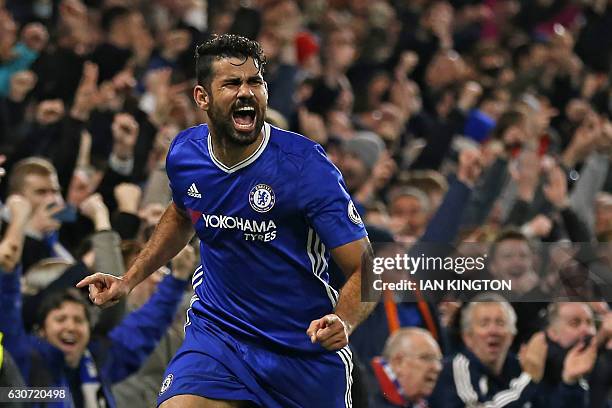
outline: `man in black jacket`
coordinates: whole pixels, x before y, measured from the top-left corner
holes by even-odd
[[[430,400],[431,407],[457,408],[466,406],[521,407],[528,403],[533,407],[587,407],[587,393],[580,379],[593,368],[595,349],[594,342],[586,347],[572,349],[565,358],[562,373],[563,382],[552,384],[542,381],[547,353],[547,343],[543,333],[537,333],[521,351],[519,358],[508,353],[516,331],[516,315],[510,304],[500,296],[486,293],[476,297],[463,311],[461,322],[461,334],[466,348],[445,364],[439,380]]]
[[[559,302],[548,305],[548,325],[546,331],[548,343],[548,352],[545,375],[543,381],[553,385],[565,380],[562,376],[566,356],[574,349],[584,347],[592,341],[598,349],[593,369],[588,378],[589,386],[589,406],[599,408],[608,407],[609,400],[608,395],[610,387],[612,363],[612,348],[610,328],[612,324],[612,312],[608,311],[598,332],[596,334],[595,318],[592,310],[587,303],[579,302]]]

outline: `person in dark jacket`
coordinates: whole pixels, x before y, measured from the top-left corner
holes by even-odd
[[[612,325],[604,318],[599,331],[596,331],[594,312],[586,302],[556,302],[549,305],[547,314],[548,322],[546,333],[548,344],[548,353],[545,373],[543,381],[550,384],[557,384],[565,380],[562,376],[564,372],[564,362],[567,356],[574,349],[582,348],[591,341],[595,341],[598,347],[597,358],[588,377],[589,387],[589,407],[608,407],[608,394],[610,379],[610,366],[612,345],[608,346],[610,336],[609,329]],[[607,320],[612,321],[612,314],[608,310]]]
[[[2,341],[3,335],[0,331],[0,387],[22,387],[25,385],[18,369],[16,366],[14,361],[9,353],[3,348]]]
[[[171,323],[187,282],[168,275],[160,285],[159,289],[144,306],[126,316],[105,338],[91,341],[90,334],[93,325],[88,303],[75,288],[56,292],[47,297],[41,305],[36,336],[27,334],[24,329],[21,314],[20,267],[12,272],[0,271],[0,308],[3,312],[0,318],[0,330],[4,332],[4,344],[13,356],[28,386],[33,387],[64,387],[70,390],[70,398],[49,406],[58,407],[112,408],[116,406],[110,387],[139,369],[145,359],[152,351]]]
[[[18,368],[15,363],[10,354],[3,348],[2,341],[3,334],[0,331],[0,387],[7,387],[11,389],[23,388],[25,385]],[[10,403],[10,407],[17,408],[25,407],[26,403],[16,402]]]
[[[498,295],[484,294],[478,296],[464,309],[461,322],[461,332],[466,348],[444,364],[444,368],[429,402],[432,408],[441,407],[447,408],[473,406],[508,407],[522,407],[527,404],[532,407],[587,407],[587,393],[581,378],[592,369],[595,350],[594,342],[587,347],[575,350],[567,356],[563,366],[563,381],[553,386],[542,381],[546,361],[547,347],[544,333],[537,333],[521,351],[519,358],[508,353],[516,331],[516,315],[508,302]]]

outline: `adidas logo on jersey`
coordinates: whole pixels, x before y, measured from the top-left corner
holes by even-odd
[[[187,192],[187,195],[196,198],[202,198],[202,196],[199,192],[195,184],[196,183],[192,183]]]

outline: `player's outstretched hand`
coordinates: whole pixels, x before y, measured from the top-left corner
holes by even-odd
[[[329,314],[319,319],[312,321],[306,333],[310,338],[312,343],[318,342],[325,348],[328,350],[336,350],[340,349],[348,344],[348,331],[345,323],[336,314]]]
[[[108,274],[102,273],[96,273],[85,278],[78,283],[75,287],[82,288],[89,284],[89,297],[94,304],[103,308],[109,307],[119,302],[121,298],[127,295],[130,291],[129,285],[122,278]]]

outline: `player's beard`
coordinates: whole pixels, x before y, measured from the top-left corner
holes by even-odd
[[[263,127],[265,114],[265,107],[263,108],[254,101],[239,101],[226,112],[220,107],[216,105],[211,98],[211,107],[207,112],[210,124],[216,136],[235,145],[246,146],[254,143],[257,139]],[[244,106],[246,105],[254,107],[256,113],[254,130],[247,132],[242,132],[237,130],[233,125],[233,112],[236,107]]]

